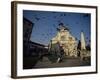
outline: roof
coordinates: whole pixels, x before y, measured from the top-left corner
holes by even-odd
[[[30,41],[31,44],[38,45],[44,47],[45,47],[45,45],[38,43]]]
[[[34,25],[34,23],[26,18],[24,17],[23,16],[23,21],[26,21],[33,25]]]
[[[59,31],[63,29],[66,30],[70,31],[69,30],[67,27],[63,26],[58,26],[60,27],[56,29],[59,30]]]

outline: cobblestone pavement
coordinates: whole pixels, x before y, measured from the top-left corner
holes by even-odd
[[[90,60],[82,60],[79,58],[69,57],[62,59],[64,60],[58,63],[55,62],[53,63],[50,61],[49,60],[47,57],[43,57],[43,60],[42,61],[38,61],[36,65],[35,64],[34,68],[47,68],[60,67],[69,67],[82,66],[90,66]]]

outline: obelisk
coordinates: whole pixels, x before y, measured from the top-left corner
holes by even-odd
[[[85,50],[86,49],[86,45],[85,38],[83,31],[81,33],[81,50]]]

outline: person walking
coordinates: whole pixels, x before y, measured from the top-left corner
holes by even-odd
[[[64,51],[62,47],[62,45],[61,47],[59,42],[57,42],[56,47],[57,60],[56,62],[58,63],[62,61],[63,57]]]

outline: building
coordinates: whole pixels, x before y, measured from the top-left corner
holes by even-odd
[[[33,23],[29,20],[23,17],[23,52],[24,56],[30,54],[28,53],[29,49],[29,46],[30,38],[32,31],[34,23]]]
[[[24,56],[28,56],[37,55],[42,54],[40,55],[46,54],[48,50],[46,46],[45,45],[34,42],[30,41],[30,39],[32,31],[34,24],[35,23],[33,23],[29,20],[25,18],[23,18],[23,50]]]
[[[31,56],[38,56],[48,54],[48,50],[45,45],[34,42],[30,41],[29,43],[30,45],[29,49],[30,48],[29,52]]]
[[[72,35],[67,27],[65,26],[61,23],[60,25],[59,23],[59,28],[57,28],[57,35],[51,39],[50,46],[48,46],[52,48],[53,45],[58,43],[59,41],[60,46],[63,48],[65,55],[70,56],[75,56],[76,58],[77,54],[77,41],[75,37],[73,36]]]
[[[23,40],[25,41],[29,41],[32,31],[34,23],[33,23],[29,20],[25,18],[23,18]]]

